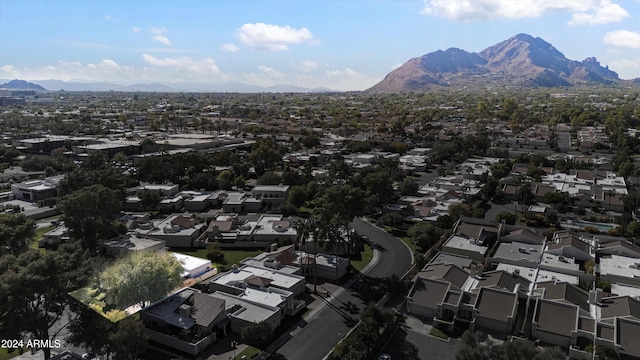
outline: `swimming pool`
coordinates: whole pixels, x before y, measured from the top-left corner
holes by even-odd
[[[583,220],[569,220],[568,225],[583,229],[589,226],[595,227],[596,228],[600,231],[602,232],[606,232],[611,229],[618,227],[619,225],[615,224],[607,223],[592,222]]]

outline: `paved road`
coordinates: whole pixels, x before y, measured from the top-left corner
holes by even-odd
[[[522,210],[522,205],[516,205],[512,202],[507,202],[503,204],[497,204],[489,201],[490,208],[486,211],[485,215],[485,219],[491,220],[495,221],[497,214],[501,212],[508,212],[515,213],[516,208],[520,213]]]
[[[412,256],[411,251],[405,244],[397,238],[378,228],[360,219],[356,219],[351,223],[351,227],[361,234],[376,242],[380,246],[379,251],[381,252],[378,261],[375,266],[367,272],[368,276],[376,278],[384,278],[395,274],[401,277],[409,268],[412,261]]]
[[[290,332],[291,338],[281,347],[277,351],[292,360],[302,359],[307,360],[322,360],[331,350],[352,328],[357,323],[361,309],[371,302],[377,302],[384,294],[384,290],[381,284],[382,279],[393,274],[403,275],[409,268],[411,263],[411,250],[396,238],[377,228],[361,220],[356,220],[351,224],[354,229],[370,238],[380,245],[377,263],[367,270],[366,274],[356,274],[354,278],[345,284],[345,291],[338,291],[335,297],[328,298],[326,306],[301,322],[298,327]]]

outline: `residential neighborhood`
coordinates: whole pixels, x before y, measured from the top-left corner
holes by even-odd
[[[638,141],[629,118],[627,128],[573,123],[514,124],[497,106],[492,118],[471,113],[461,105],[439,108],[436,121],[420,120],[426,110],[414,103],[405,119],[373,117],[370,103],[380,95],[296,95],[215,97],[137,94],[146,106],[99,107],[99,95],[50,93],[19,108],[3,107],[3,119],[32,119],[30,131],[11,132],[12,121],[3,121],[2,222],[13,234],[3,242],[2,255],[9,259],[2,272],[20,274],[39,270],[27,253],[58,264],[61,286],[47,291],[68,309],[41,325],[54,340],[59,326],[65,327],[64,348],[47,348],[52,358],[89,353],[103,359],[123,350],[138,358],[224,359],[237,355],[292,358],[349,358],[370,312],[389,310],[395,320],[378,325],[386,340],[365,339],[367,359],[383,354],[400,359],[423,359],[433,350],[443,358],[453,358],[466,345],[464,333],[477,335],[485,346],[503,346],[511,342],[533,343],[538,351],[556,351],[564,358],[640,358],[635,339],[640,337],[640,255],[636,159],[632,154]],[[136,347],[116,350],[115,343],[96,343],[88,333],[102,331],[116,338],[127,331],[137,334]],[[241,115],[237,102],[248,108],[267,109],[283,102],[277,122]],[[338,114],[327,105],[359,112],[359,120],[335,122]],[[521,100],[523,114],[536,96],[552,109],[556,98],[533,93]],[[65,117],[77,130],[44,130]],[[568,96],[577,104],[598,100],[584,94]],[[637,99],[615,97],[610,108],[623,101],[637,107]],[[131,93],[107,95],[132,105]],[[406,103],[412,97],[387,95],[392,103]],[[138,262],[147,264],[144,271],[132,278]],[[76,319],[70,323],[58,325],[64,316]],[[21,331],[36,332],[25,323]]]

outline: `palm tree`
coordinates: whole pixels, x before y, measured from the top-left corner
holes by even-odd
[[[614,193],[614,191],[612,190],[608,190],[606,193],[606,194],[608,201],[608,213],[609,221],[611,221],[611,199]]]
[[[304,249],[306,256],[306,265],[309,269],[309,250],[307,245],[306,245],[310,237],[312,236],[314,245],[314,265],[313,269],[314,287],[314,293],[317,293],[317,270],[316,272],[317,267],[316,263],[317,255],[317,244],[318,240],[324,232],[324,230],[321,230],[317,221],[315,218],[310,218],[296,223],[296,228],[299,234],[300,250]]]

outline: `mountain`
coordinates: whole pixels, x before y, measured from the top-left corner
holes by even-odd
[[[23,80],[19,80],[15,79],[2,84],[0,84],[0,88],[12,90],[26,90],[43,91],[47,91],[45,88],[37,84],[31,83]]]
[[[421,91],[448,87],[505,85],[527,87],[564,87],[582,84],[597,85],[607,85],[622,82],[616,73],[603,66],[593,57],[580,61],[569,60],[563,54],[550,44],[542,39],[525,34],[520,34],[487,48],[479,53],[472,53],[455,48],[433,52],[410,60],[390,73],[380,82],[366,91],[373,92],[386,92]]]
[[[98,92],[107,91],[130,92],[226,92],[249,93],[271,92],[275,93],[290,92],[300,93],[317,92],[332,92],[332,90],[324,88],[316,88],[312,89],[291,85],[277,85],[265,87],[236,82],[216,83],[202,83],[180,82],[165,84],[158,83],[125,85],[114,83],[82,81],[42,80],[33,80],[35,86],[42,86],[53,91],[65,90],[66,91],[93,91]],[[22,80],[13,80],[13,82],[26,82]],[[5,87],[0,84],[0,88]],[[42,91],[46,91],[43,87]]]

